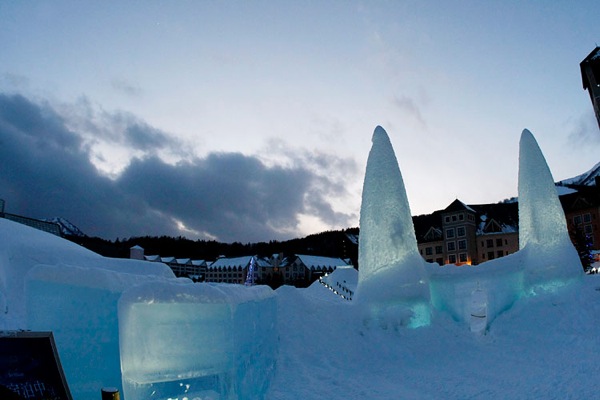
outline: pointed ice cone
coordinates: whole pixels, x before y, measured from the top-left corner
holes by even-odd
[[[379,125],[374,131],[371,150],[368,158],[363,189],[360,220],[359,261],[359,280],[357,290],[357,302],[369,305],[379,310],[377,314],[388,313],[390,307],[402,308],[402,305],[429,302],[429,290],[426,277],[425,262],[419,254],[410,210],[403,181],[395,154],[386,131]]]
[[[583,271],[578,255],[570,240],[566,224],[565,216],[559,200],[554,181],[546,161],[536,141],[531,132],[525,129],[522,133],[520,142],[518,191],[519,201],[519,245],[527,260],[524,264],[527,271],[526,275],[529,285],[535,286],[547,282],[559,283],[574,277],[582,275]]]

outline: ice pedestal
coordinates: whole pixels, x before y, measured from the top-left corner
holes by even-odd
[[[170,398],[255,399],[263,398],[270,378],[274,370],[278,347],[278,340],[276,328],[276,304],[273,290],[265,286],[248,287],[235,285],[193,284],[177,282],[168,283],[164,282],[141,285],[126,291],[119,302],[119,327],[124,396],[128,400],[166,399]]]
[[[117,310],[118,300],[124,290],[142,282],[159,279],[157,277],[122,273],[95,268],[87,268],[65,265],[39,265],[31,269],[25,278],[25,290],[27,317],[27,329],[53,332],[59,354],[68,384],[75,399],[91,399],[98,398],[102,387],[121,387]]]

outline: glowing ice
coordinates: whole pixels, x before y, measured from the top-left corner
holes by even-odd
[[[27,319],[27,328],[36,331],[53,331],[67,380],[74,398],[96,398],[100,387],[116,387],[121,390],[121,383],[117,311],[117,304],[122,292],[128,288],[144,282],[156,280],[156,276],[123,273],[97,268],[87,268],[64,265],[38,265],[30,270],[25,279],[25,284]]]
[[[522,264],[525,269],[525,284],[527,288],[534,291],[541,288],[550,288],[563,285],[568,281],[583,275],[583,270],[577,253],[569,237],[564,213],[559,200],[554,181],[545,159],[534,137],[528,130],[524,130],[520,140],[518,189],[519,193],[519,241]]]
[[[274,369],[277,355],[276,308],[274,292],[266,286],[249,287],[238,285],[195,284],[183,282],[156,282],[139,286],[126,291],[119,302],[119,326],[124,395],[128,400],[139,400],[176,398],[253,399],[263,398]]]
[[[412,218],[404,185],[396,157],[387,134],[379,125],[374,132],[372,140],[373,144],[368,158],[363,189],[360,219],[359,263],[359,281],[357,289],[357,301],[368,309],[369,316],[384,325],[392,324],[417,326],[429,323],[429,290],[426,277],[425,262],[418,251]]]

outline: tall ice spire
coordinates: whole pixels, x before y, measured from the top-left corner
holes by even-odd
[[[379,125],[374,131],[371,150],[368,158],[363,189],[360,220],[359,261],[359,281],[357,291],[357,301],[370,308],[370,312],[378,318],[392,319],[391,324],[416,325],[423,324],[422,316],[415,316],[426,308],[428,315],[429,288],[426,277],[425,262],[419,254],[410,210],[403,181],[395,154],[386,131]]]

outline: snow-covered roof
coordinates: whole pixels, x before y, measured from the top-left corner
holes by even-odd
[[[242,256],[244,257],[228,258],[220,258],[215,261],[207,267],[211,269],[222,267],[241,267],[243,268],[249,265],[251,260],[253,256]]]
[[[346,262],[339,258],[334,258],[317,256],[309,255],[295,255],[306,267],[310,268],[314,266],[315,268],[322,267],[332,267],[349,266]]]

